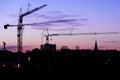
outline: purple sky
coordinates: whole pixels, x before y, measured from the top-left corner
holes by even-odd
[[[35,8],[44,4],[47,4],[48,6],[41,9],[25,17],[23,23],[46,22],[47,21],[65,19],[87,19],[87,21],[79,21],[66,23],[48,24],[42,25],[24,26],[23,37],[23,42],[24,50],[26,50],[36,48],[40,48],[40,44],[45,43],[45,38],[41,39],[42,33],[44,30],[42,29],[47,29],[48,27],[50,34],[55,33],[68,33],[72,30],[70,29],[73,28],[73,33],[95,32],[120,32],[120,26],[119,28],[120,22],[120,8],[119,10],[120,5],[120,1],[118,0],[1,0],[0,3],[1,16],[0,21],[0,27],[1,25],[0,32],[0,45],[2,49],[2,42],[4,41],[7,43],[6,46],[16,46],[17,44],[17,29],[16,27],[12,28],[9,28],[5,30],[3,26],[8,23],[9,24],[18,24],[18,16],[20,9],[20,7],[22,7],[23,13],[27,11],[27,4],[30,3],[30,10]],[[75,46],[79,46],[82,49],[93,49],[95,40],[96,38],[98,41],[99,49],[116,49],[120,50],[120,38],[119,34],[113,34],[109,35],[89,35],[69,36],[53,36],[51,41],[49,42],[56,44],[58,49],[65,45],[69,47],[67,48],[75,49]],[[46,33],[47,32],[43,33],[46,34]],[[11,50],[14,48],[10,49]]]

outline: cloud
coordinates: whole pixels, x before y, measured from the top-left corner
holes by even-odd
[[[6,46],[6,50],[10,50],[13,51],[17,50],[17,46],[13,45],[11,46]],[[23,46],[23,48],[31,48],[33,46]],[[4,48],[0,48],[2,51],[3,49]]]
[[[77,15],[73,14],[74,15],[61,14],[62,13],[56,14],[42,14],[34,13],[33,16],[32,14],[30,18],[35,18],[48,20],[59,19],[63,19],[68,18],[79,17]],[[18,18],[18,15],[14,14],[7,14],[10,16],[16,18]],[[56,13],[57,13],[57,12],[56,11]]]
[[[40,15],[36,15],[36,17],[46,19],[51,19],[53,17],[51,16],[42,14]]]
[[[38,27],[42,27],[53,26],[53,24],[48,22],[41,22],[39,23],[34,23],[30,24],[32,23],[29,24],[28,22],[29,26],[35,27],[34,26]]]
[[[116,41],[114,40],[112,41],[103,41],[101,42],[108,43],[118,43],[120,41]]]
[[[105,45],[103,46],[98,46],[99,49],[103,49],[107,47]]]
[[[15,51],[17,48],[17,46],[6,46],[6,50],[8,50]],[[3,47],[1,47],[0,50],[3,50]]]
[[[42,24],[39,24],[29,25],[33,28],[31,29],[43,30],[47,29],[51,29],[51,27],[67,27],[65,26],[74,27],[83,26],[83,22],[82,24],[81,21],[85,21],[87,19],[78,19],[78,15],[74,14],[66,14],[61,11],[50,11],[48,12],[44,13],[46,14],[41,14],[35,13],[29,18],[33,17],[31,18],[36,18],[37,19],[38,24],[39,22],[38,21],[42,21],[41,20],[45,22],[40,22]],[[18,17],[18,15],[12,14],[8,14],[13,17]],[[69,21],[72,19],[76,19],[76,21]]]
[[[55,19],[59,19],[72,18],[78,17],[78,16],[74,14],[75,15],[69,15],[63,14],[55,15],[45,14],[47,15],[43,14],[39,15],[40,14],[35,14],[34,16],[41,19],[47,19],[51,20]]]
[[[49,11],[46,13],[53,14],[60,14],[64,12],[60,11]]]
[[[33,16],[34,17],[40,18],[41,20],[41,18],[44,19],[51,19],[49,20],[54,19],[61,19],[73,17],[78,17],[78,15],[74,14],[66,14],[61,11],[48,11],[43,14],[34,13]]]
[[[82,25],[79,20],[75,19],[59,19],[57,20],[49,20],[45,22],[36,23],[32,23],[34,24],[29,26],[32,26],[32,29],[36,29],[41,30],[39,29],[43,30],[45,29],[56,28],[61,27],[61,28],[70,26],[69,27],[69,28],[73,27],[73,28],[78,26],[82,26]]]
[[[60,20],[52,21],[44,22],[41,24],[36,24],[31,27],[33,29],[40,30],[44,30],[48,29],[53,31],[57,31],[58,29],[58,31],[62,30],[60,31],[65,30],[66,30],[70,29],[68,30],[72,29],[77,30],[81,30],[76,26],[81,26],[81,24],[79,23],[77,23],[73,21],[74,22],[70,21],[71,19],[70,20],[68,19],[64,20]]]
[[[16,49],[18,47],[16,46],[10,46],[6,47],[6,49]]]
[[[73,30],[77,30],[81,31],[81,29],[68,27],[60,28],[48,28],[46,27],[47,28],[43,27],[39,28],[41,27],[37,27],[33,29],[40,30],[47,30],[47,29],[51,31],[64,31],[71,30],[75,31]]]
[[[52,18],[55,19],[59,19],[72,18],[77,17],[77,15],[70,15],[60,14],[62,15],[57,15]]]
[[[14,14],[7,14],[10,16],[15,18],[20,16],[17,16],[19,15]]]
[[[63,22],[62,24],[66,26],[82,26],[81,22],[77,21],[69,21],[67,22]]]
[[[43,27],[35,27],[33,28],[32,26],[32,29],[41,30],[46,30],[50,28],[45,27],[47,28]]]

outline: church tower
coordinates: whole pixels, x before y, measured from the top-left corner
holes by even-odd
[[[95,42],[94,51],[98,51],[97,39],[96,41],[95,39]]]

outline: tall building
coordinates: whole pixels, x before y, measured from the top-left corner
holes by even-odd
[[[95,39],[95,42],[94,51],[98,51],[97,39],[96,41]]]

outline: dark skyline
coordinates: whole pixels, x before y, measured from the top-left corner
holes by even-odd
[[[43,0],[36,0],[38,1],[32,0],[26,0],[22,1],[18,0],[10,1],[12,0],[1,0],[0,5],[0,9],[1,11],[0,16],[1,14],[0,24],[1,28],[0,29],[0,35],[1,39],[0,46],[2,49],[2,43],[4,40],[7,44],[6,43],[6,47],[16,46],[17,44],[17,35],[16,37],[17,32],[17,28],[10,28],[6,30],[5,31],[3,26],[6,24],[18,24],[18,16],[20,9],[21,6],[23,10],[23,13],[27,11],[27,6],[29,2],[30,4],[30,10],[41,5],[45,4],[49,5],[48,6],[32,14],[25,17],[23,23],[46,22],[45,21],[51,20],[66,19],[88,19],[85,21],[78,21],[74,23],[71,22],[67,23],[48,24],[40,25],[28,26],[24,26],[23,35],[23,46],[24,51],[28,50],[32,50],[34,48],[39,48],[42,43],[41,37],[43,30],[48,28],[49,29],[49,33],[53,34],[54,33],[67,33],[71,32],[71,29],[69,28],[73,28],[73,33],[88,32],[120,32],[119,23],[119,17],[120,19],[119,13],[120,15],[119,9],[120,5],[118,0],[98,0],[100,1],[92,0],[84,0],[86,1],[80,0],[75,0],[77,1],[70,0],[72,1],[66,0],[67,1],[61,0],[62,1],[54,0],[50,0],[52,1],[47,0],[41,1]],[[60,49],[62,45],[63,46],[68,46],[68,48],[73,49],[75,49],[75,46],[79,46],[81,50],[82,49],[93,49],[94,47],[94,43],[95,39],[97,39],[99,48],[104,50],[105,49],[115,49],[120,50],[120,38],[118,34],[116,35],[111,35],[98,35],[94,36],[89,35],[85,36],[79,35],[81,36],[56,36],[51,39],[53,40],[49,42],[57,45],[57,49]],[[43,40],[43,43],[45,43],[45,37]],[[9,49],[12,50],[13,50],[13,48]]]

